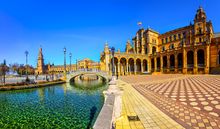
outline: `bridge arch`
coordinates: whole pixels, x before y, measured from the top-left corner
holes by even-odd
[[[71,82],[72,80],[73,79],[78,76],[88,74],[93,74],[103,78],[103,80],[104,78],[107,83],[110,79],[110,77],[107,73],[103,72],[99,72],[87,71],[77,71],[79,72],[75,72],[68,74],[67,73],[66,82]]]

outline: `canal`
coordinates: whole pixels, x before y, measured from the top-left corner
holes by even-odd
[[[87,82],[78,82],[78,84],[68,84],[70,83],[56,85],[48,87],[41,88],[20,90],[12,91],[0,91],[0,128],[61,128],[86,129],[92,127],[101,109],[104,102],[104,97],[102,92],[107,88],[107,85],[103,83],[97,83],[97,81],[91,81]]]

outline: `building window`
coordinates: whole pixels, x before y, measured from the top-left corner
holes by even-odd
[[[169,39],[171,43],[172,40],[172,36],[171,35]]]
[[[164,39],[162,39],[162,44],[164,44]]]
[[[162,47],[162,52],[165,51],[165,46]]]
[[[168,38],[166,38],[166,43],[168,43]]]
[[[199,38],[199,42],[201,43],[202,42],[202,38]]]
[[[202,30],[203,29],[199,28],[199,32],[197,33],[202,34]]]
[[[178,34],[178,39],[181,39],[181,34]]]
[[[174,49],[174,44],[171,44],[170,47],[170,49]]]
[[[187,33],[183,32],[183,38],[186,38],[186,34]]]
[[[174,39],[176,42],[176,35],[174,35]]]

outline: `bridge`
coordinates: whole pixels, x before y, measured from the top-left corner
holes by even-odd
[[[102,77],[108,81],[109,79],[110,81],[111,76],[108,76],[110,75],[106,72],[100,71],[90,71],[85,70],[81,71],[73,71],[67,74],[66,77],[66,82],[70,82],[70,80],[78,76],[86,74],[92,74]]]

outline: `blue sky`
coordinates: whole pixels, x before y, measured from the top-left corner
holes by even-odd
[[[194,18],[196,11],[200,5],[205,9],[208,19],[212,20],[215,32],[220,32],[220,7],[219,9],[220,1],[218,0],[192,0],[186,0],[182,1],[178,0],[108,0],[29,0],[1,0],[0,5],[0,62],[6,59],[8,63],[25,63],[25,50],[29,50],[29,63],[34,66],[36,66],[39,46],[42,46],[45,60],[45,63],[63,64],[63,47],[67,47],[67,53],[71,52],[73,56],[73,62],[77,59],[90,58],[96,61],[99,61],[101,51],[103,51],[105,41],[108,41],[110,45],[115,47],[124,51],[125,44],[127,40],[132,38],[138,29],[137,22],[142,21],[144,28],[150,27],[161,33],[180,27],[188,25]]]

